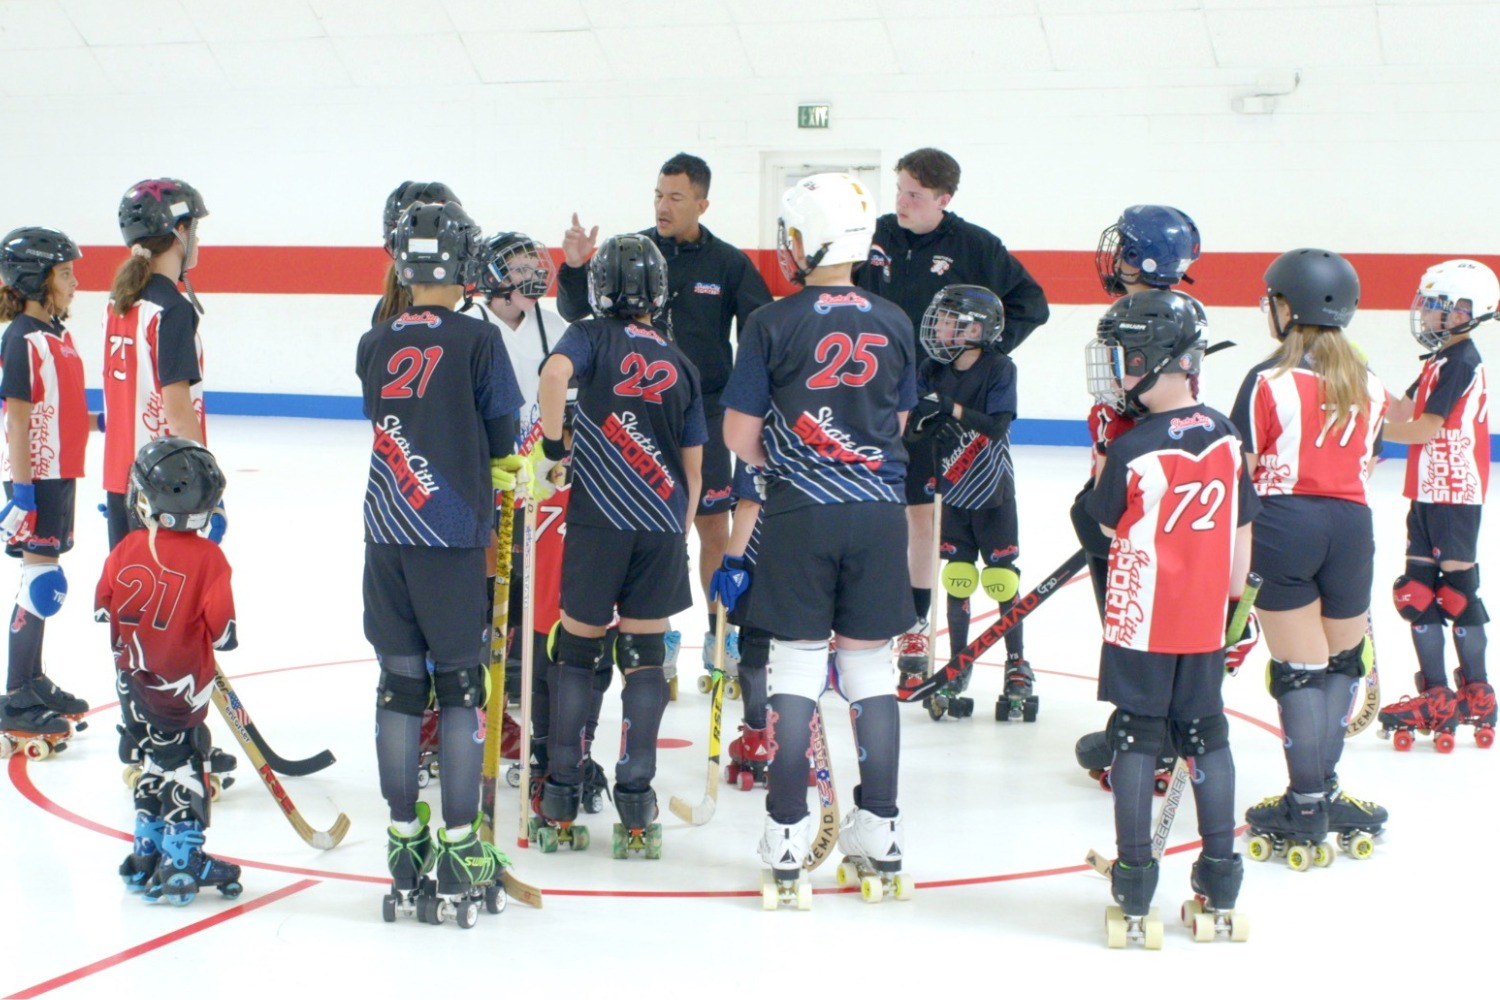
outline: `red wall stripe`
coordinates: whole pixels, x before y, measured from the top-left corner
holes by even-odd
[[[379,296],[389,259],[380,247],[207,246],[193,275],[194,288],[203,293],[347,295]],[[1192,267],[1193,284],[1186,288],[1208,306],[1254,307],[1263,291],[1262,276],[1275,253],[1208,253]],[[1362,278],[1362,308],[1407,310],[1423,272],[1433,263],[1463,254],[1351,254],[1347,256]],[[1014,252],[1046,291],[1050,302],[1060,305],[1103,304],[1109,302],[1096,277],[1093,251],[1019,251]],[[115,268],[127,255],[119,246],[88,246],[76,269],[84,291],[108,291]],[[781,275],[774,250],[752,249],[747,251],[775,293],[783,296],[793,288]],[[1499,271],[1500,255],[1471,255]]]

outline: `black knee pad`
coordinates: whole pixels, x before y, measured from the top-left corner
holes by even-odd
[[[770,633],[752,626],[746,626],[740,630],[740,669],[764,669],[768,664],[771,640]]]
[[[141,744],[145,738],[145,732],[144,727],[134,723],[117,724],[116,728],[119,735],[118,752],[121,763],[130,764],[139,763],[141,759]]]
[[[605,653],[605,637],[584,637],[572,633],[559,622],[554,628],[550,640],[549,650],[552,661],[556,663],[593,669],[598,665]]]
[[[642,667],[659,667],[664,665],[666,653],[663,633],[647,634],[621,633],[616,640],[614,652],[616,663],[622,672]]]
[[[1411,625],[1440,624],[1443,620],[1442,612],[1436,600],[1436,591],[1438,587],[1438,567],[1434,563],[1407,561],[1406,572],[1393,582],[1393,600],[1399,615]]]
[[[1296,670],[1289,662],[1273,659],[1268,662],[1267,673],[1267,687],[1273,698],[1279,699],[1286,694],[1303,688],[1324,671]]]
[[[1475,565],[1465,570],[1451,572],[1443,571],[1439,573],[1439,581],[1436,590],[1436,602],[1443,617],[1457,625],[1482,625],[1489,621],[1483,602],[1478,598],[1479,578],[1479,566]]]
[[[448,665],[438,665],[433,677],[436,704],[441,707],[484,708],[488,700],[487,681],[487,670],[481,665],[476,664],[454,668]]]
[[[1168,720],[1160,717],[1144,716],[1122,710],[1116,710],[1111,716],[1106,727],[1106,732],[1110,748],[1116,752],[1126,752],[1146,754],[1155,757],[1161,756],[1168,748]]]
[[[1195,758],[1229,746],[1227,717],[1222,713],[1189,721],[1174,720],[1170,723],[1174,744],[1183,755]]]
[[[377,707],[405,715],[422,717],[431,700],[432,676],[424,673],[421,678],[391,673],[382,669],[377,689]]]
[[[206,752],[199,755],[194,744],[194,731],[185,731],[169,735],[162,741],[148,741],[147,748],[152,759],[160,770],[169,773],[197,759],[206,759]],[[207,727],[200,727],[206,733]]]
[[[1356,678],[1363,677],[1367,672],[1367,666],[1365,662],[1364,655],[1368,639],[1362,639],[1360,643],[1354,647],[1332,655],[1329,660],[1328,673],[1333,674],[1341,674]]]

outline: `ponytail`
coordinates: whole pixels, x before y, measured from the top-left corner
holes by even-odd
[[[112,310],[119,316],[124,316],[137,304],[154,271],[153,258],[171,248],[178,238],[171,234],[137,240],[131,247],[131,253],[117,268],[110,293]]]
[[[0,286],[0,322],[8,322],[25,312],[26,300],[14,289],[9,286]]]
[[[377,325],[392,319],[404,312],[412,303],[410,288],[401,285],[397,279],[395,264],[393,260],[386,271],[383,294],[377,309],[375,320]]]
[[[1361,414],[1368,416],[1371,400],[1369,395],[1367,363],[1339,328],[1296,324],[1290,327],[1277,355],[1278,362],[1273,374],[1279,375],[1297,367],[1305,360],[1309,368],[1319,376],[1319,402],[1327,416],[1326,425],[1336,428],[1341,427],[1352,418]]]

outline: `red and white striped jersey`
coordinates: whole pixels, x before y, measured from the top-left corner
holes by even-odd
[[[1237,528],[1251,520],[1259,506],[1246,472],[1242,445],[1228,419],[1214,410],[1200,405],[1146,416],[1111,445],[1099,483],[1086,500],[1087,513],[1117,533],[1110,547],[1104,630],[1105,642],[1133,650],[1177,654],[1204,653],[1222,649]]]
[[[70,334],[60,322],[54,326],[22,314],[10,323],[0,341],[0,392],[8,402],[12,399],[30,401],[29,451],[33,480],[83,478],[89,421],[85,396],[83,364]],[[13,479],[8,446],[3,457],[3,479]]]
[[[1487,375],[1477,348],[1470,339],[1450,345],[1426,360],[1421,374],[1408,394],[1415,399],[1414,415],[1434,414],[1444,417],[1443,427],[1426,444],[1409,446],[1404,496],[1416,502],[1443,504],[1483,504],[1487,491],[1490,461],[1488,418]]]
[[[206,422],[201,383],[203,356],[196,311],[171,281],[160,275],[153,275],[137,304],[121,317],[108,307],[104,325],[104,402],[106,421],[103,479],[106,492],[125,493],[131,465],[139,448],[150,441],[181,430],[167,427],[160,387],[187,381],[200,430],[206,443]]]
[[[1375,376],[1367,371],[1366,384],[1370,407],[1337,427],[1322,406],[1322,377],[1308,368],[1298,368],[1275,374],[1275,359],[1254,367],[1243,382],[1233,412],[1234,423],[1244,435],[1246,450],[1259,456],[1252,474],[1256,492],[1262,496],[1325,496],[1368,505],[1367,486],[1376,439],[1387,406],[1385,389]]]

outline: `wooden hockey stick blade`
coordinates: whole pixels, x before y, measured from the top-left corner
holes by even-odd
[[[674,815],[695,826],[705,825],[715,815],[719,780],[720,742],[722,710],[726,681],[724,670],[727,613],[722,603],[715,601],[712,606],[715,616],[715,654],[711,688],[707,774],[704,796],[700,803],[693,805],[676,796],[671,797],[669,808]]]
[[[810,749],[817,774],[817,788],[820,804],[819,820],[808,855],[804,860],[803,869],[810,872],[817,869],[832,852],[837,843],[840,823],[836,793],[833,783],[830,758],[826,738],[826,723],[818,706],[814,708],[815,724]]]
[[[543,908],[543,894],[540,890],[521,880],[512,874],[508,867],[502,873],[502,885],[508,896],[526,905],[539,909]]]
[[[307,758],[291,760],[280,757],[268,745],[253,722],[247,722],[246,730],[265,759],[276,772],[285,776],[306,776],[325,769],[336,761],[334,754],[326,749]]]
[[[1372,619],[1367,611],[1367,624],[1365,641],[1369,644],[1370,660],[1368,671],[1363,680],[1363,700],[1358,710],[1354,714],[1346,728],[1345,734],[1346,738],[1358,735],[1374,722],[1380,710],[1380,689],[1378,671],[1378,663],[1373,634]]]
[[[1099,874],[1109,878],[1112,865],[1112,861],[1091,848],[1086,855],[1085,862],[1095,871]]]

